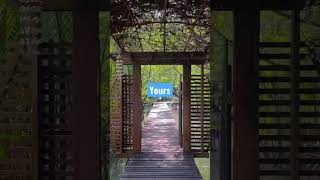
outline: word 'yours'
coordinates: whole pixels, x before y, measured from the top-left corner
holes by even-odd
[[[169,89],[162,89],[156,88],[152,86],[148,87],[150,88],[150,93],[156,95],[166,95],[164,94],[170,95],[171,94],[171,90]]]

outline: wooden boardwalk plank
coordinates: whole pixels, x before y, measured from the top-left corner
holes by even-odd
[[[124,173],[120,178],[120,180],[155,180],[153,179],[162,180],[203,180],[194,161],[192,154],[183,152],[181,146],[180,148],[178,130],[175,121],[171,112],[166,103],[156,103],[153,107],[143,128],[142,135],[142,152],[130,158],[129,159]]]

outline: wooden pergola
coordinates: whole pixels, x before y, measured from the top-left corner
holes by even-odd
[[[234,54],[232,68],[226,61],[221,61],[223,69],[221,73],[221,79],[214,80],[214,73],[210,74],[210,88],[212,97],[210,97],[210,142],[208,143],[210,147],[211,179],[236,180],[257,180],[262,176],[287,177],[291,180],[299,180],[303,176],[320,177],[319,169],[304,170],[301,166],[309,163],[319,165],[319,159],[301,158],[301,153],[320,153],[320,146],[301,146],[306,142],[319,142],[319,136],[307,134],[301,134],[300,130],[319,129],[319,123],[302,123],[299,118],[319,118],[320,114],[317,110],[309,112],[300,111],[300,106],[314,106],[319,108],[319,100],[301,99],[301,94],[320,94],[319,89],[300,87],[301,83],[316,84],[320,82],[319,76],[300,77],[300,71],[316,71],[318,67],[308,64],[299,64],[302,60],[300,51],[305,45],[301,44],[299,15],[305,0],[262,0],[254,2],[233,0],[217,0],[211,2],[211,9],[232,11],[234,20]],[[40,65],[40,59],[57,59],[54,49],[60,49],[49,43],[38,48],[47,51],[45,55],[41,54],[37,57],[32,57],[32,93],[32,115],[25,113],[0,112],[13,119],[27,116],[32,122],[32,128],[24,130],[32,132],[32,151],[23,152],[27,158],[31,154],[32,168],[20,169],[7,169],[3,171],[4,177],[22,177],[26,179],[40,180],[42,176],[50,177],[56,176],[78,180],[100,180],[102,176],[101,169],[103,163],[101,159],[101,137],[99,77],[100,71],[99,12],[112,10],[109,1],[71,0],[44,0],[41,4],[42,11],[71,11],[73,16],[73,41],[71,47],[73,60],[71,69],[51,69]],[[132,86],[134,111],[133,116],[134,125],[132,130],[137,133],[133,138],[133,153],[139,153],[141,148],[141,125],[140,121],[141,113],[141,65],[152,64],[166,64],[183,65],[183,95],[184,123],[183,149],[187,152],[191,152],[190,120],[191,112],[190,102],[191,96],[191,64],[204,64],[208,59],[213,70],[215,60],[205,52],[123,52],[112,56],[115,60],[122,59],[124,64],[133,64]],[[260,42],[260,10],[286,10],[291,11],[291,42]],[[67,78],[72,79],[72,111],[70,115],[62,115],[52,110],[58,105],[52,102],[46,104],[42,102],[48,94],[54,95],[61,92],[54,89],[41,89],[51,80],[55,83],[61,80],[55,80],[57,75],[62,75],[64,82],[70,83]],[[71,119],[70,131],[54,134],[57,131],[50,131],[43,134],[40,128],[46,117],[55,118],[67,117]],[[70,144],[71,153],[56,159],[44,159],[49,155],[55,154],[53,149],[43,152],[44,144],[39,143],[41,138],[45,139],[49,137],[58,141],[63,148]],[[72,167],[65,168],[64,172],[56,172],[48,167],[46,171],[40,164],[46,161],[51,161],[60,167],[65,163],[72,161]],[[262,94],[285,94],[290,99],[272,100],[262,100],[258,97]],[[290,111],[282,112],[271,112],[261,111],[262,106],[287,106]],[[289,60],[286,65],[262,65],[258,62],[266,57],[272,60]],[[289,53],[283,54],[276,53],[264,54],[260,52],[260,48],[275,48],[287,48]],[[274,76],[262,77],[259,73],[263,71],[275,71],[288,72],[289,77],[278,77]],[[260,83],[288,83],[288,88],[260,88]],[[261,158],[262,153],[286,153],[287,157],[281,159]],[[284,124],[260,122],[264,118],[288,118],[290,120]],[[259,130],[284,130],[290,132],[285,135],[262,135]],[[262,140],[270,143],[284,141],[289,142],[290,146],[285,147],[281,146],[272,147],[260,145]],[[285,170],[271,169],[261,169],[262,165],[272,165],[274,164],[284,164],[289,167]],[[214,99],[217,92],[213,87],[221,88],[221,100],[217,105]],[[21,128],[21,123],[15,126],[10,124],[5,127],[11,131]],[[221,119],[217,120],[214,114],[221,107]],[[15,161],[7,161],[15,168],[22,158]],[[49,113],[43,110],[44,105],[49,108]],[[42,82],[42,80],[53,75],[51,79]],[[32,2],[25,2],[28,6],[32,6]],[[44,158],[39,157],[42,152]]]
[[[115,61],[120,61],[124,64],[133,66],[132,85],[129,92],[124,93],[127,94],[132,94],[131,102],[133,103],[130,109],[126,109],[127,105],[120,105],[120,112],[115,112],[114,117],[122,117],[115,114],[124,114],[121,112],[133,112],[132,131],[126,132],[122,132],[124,128],[120,128],[120,134],[130,134],[132,137],[132,152],[124,152],[121,146],[114,152],[124,156],[130,156],[131,153],[135,154],[141,152],[141,133],[142,129],[141,124],[141,116],[142,112],[141,101],[141,65],[183,65],[182,96],[182,104],[183,124],[182,135],[183,133],[182,145],[184,152],[192,152],[191,138],[191,93],[191,81],[192,77],[191,70],[191,65],[202,65],[206,63],[208,54],[205,52],[134,52],[132,53],[127,53],[113,54],[112,56]],[[131,114],[127,114],[121,118],[112,120],[117,124],[113,126],[119,126],[118,122],[125,121]],[[120,139],[115,139],[113,142],[117,143],[122,141],[122,137],[120,135]],[[125,101],[120,97],[126,95],[122,94],[117,101],[124,103]],[[124,85],[119,84],[118,88],[122,89]],[[122,82],[121,76],[117,81]],[[202,124],[204,119],[202,116],[201,118]],[[123,70],[120,66],[119,71]],[[204,86],[202,82],[200,86]],[[124,90],[120,90],[121,93]],[[110,138],[113,138],[112,134]]]

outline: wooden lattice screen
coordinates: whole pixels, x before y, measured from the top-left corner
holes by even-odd
[[[122,140],[123,144],[122,147],[123,153],[131,153],[132,151],[133,145],[132,132],[133,112],[132,104],[133,106],[132,99],[132,76],[130,75],[123,75],[122,84],[122,126],[123,124],[122,131]]]
[[[20,46],[16,44],[9,45],[8,54],[4,59],[0,59],[0,132],[1,140],[0,174],[0,179],[7,180],[15,179],[32,180],[32,176],[33,170],[32,166],[33,148],[33,136],[32,132],[33,126],[32,101],[32,64],[31,59],[27,58],[18,50]]]
[[[271,178],[277,180],[286,179],[296,173],[299,178],[309,177],[307,179],[314,180],[320,177],[320,140],[319,136],[320,128],[320,82],[319,65],[316,65],[306,54],[306,49],[304,43],[300,43],[300,54],[297,54],[298,59],[293,59],[291,43],[282,42],[261,43],[259,73],[259,123],[260,179]]]
[[[43,43],[39,45],[38,66],[38,96],[39,130],[39,179],[72,179],[73,175],[73,160],[71,114],[71,97],[72,53],[71,44],[59,44],[51,42],[49,43]]]
[[[112,80],[111,85],[111,99],[110,128],[110,138],[111,146],[113,153],[118,154],[122,154],[123,151],[122,148],[123,141],[122,136],[122,126],[123,128],[122,119],[122,85],[123,65],[123,61],[119,59],[119,60],[116,61],[116,75],[114,79]]]
[[[36,124],[35,109],[34,104],[35,100],[34,79],[35,78],[33,69],[36,61],[36,53],[39,36],[39,24],[40,0],[34,0],[32,1],[19,1],[17,4],[19,8],[19,14],[18,23],[19,29],[18,33],[19,37],[12,42],[7,42],[7,49],[4,51],[6,55],[0,57],[0,142],[0,180],[11,180],[15,179],[24,180],[33,180],[35,172],[37,172],[37,168],[36,155],[38,142],[36,140],[37,135],[35,130]]]
[[[195,154],[195,156],[206,156],[208,155],[210,140],[210,89],[209,78],[203,74],[203,72],[199,75],[192,75],[191,78],[191,149]]]

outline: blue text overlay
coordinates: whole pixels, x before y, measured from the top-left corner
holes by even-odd
[[[173,97],[173,83],[148,83],[148,97]]]

